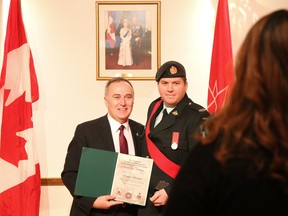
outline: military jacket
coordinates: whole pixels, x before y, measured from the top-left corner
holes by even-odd
[[[194,138],[194,133],[199,129],[199,125],[206,119],[209,117],[208,111],[200,105],[195,103],[185,94],[184,98],[176,106],[155,128],[154,125],[156,118],[163,108],[163,101],[162,103],[151,118],[149,138],[166,157],[175,163],[181,166],[184,162],[188,155],[195,146],[197,142]],[[174,179],[172,178],[164,172],[154,163],[149,190],[149,196],[152,196],[157,189],[161,189],[163,186],[169,196],[169,192]],[[149,118],[155,105],[162,98],[158,98],[149,105],[147,120]],[[150,157],[145,138],[141,153],[145,157]],[[175,134],[177,134],[178,138],[176,147],[172,145],[175,140]],[[165,182],[161,186],[161,182]],[[147,198],[147,202],[151,202]],[[148,204],[146,205],[148,206],[154,207]],[[160,182],[160,188],[158,187]]]

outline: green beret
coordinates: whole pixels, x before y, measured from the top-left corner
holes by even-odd
[[[169,61],[165,63],[158,69],[158,70],[155,77],[157,83],[162,78],[170,78],[181,77],[186,78],[186,71],[184,67],[181,63],[174,61]]]

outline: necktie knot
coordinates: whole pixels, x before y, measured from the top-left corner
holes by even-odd
[[[162,112],[163,112],[162,120],[163,118],[164,120],[164,116],[165,118],[168,114],[166,107]]]
[[[126,128],[124,127],[126,126],[122,125],[119,127],[120,133],[124,131],[123,130]]]

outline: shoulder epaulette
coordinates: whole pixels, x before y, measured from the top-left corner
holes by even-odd
[[[192,106],[190,107],[199,112],[206,112],[207,110],[200,105],[192,102],[189,102],[189,106]]]
[[[201,108],[197,111],[201,112],[205,112],[207,110],[205,108]]]

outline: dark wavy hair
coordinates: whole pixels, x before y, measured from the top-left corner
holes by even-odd
[[[264,172],[274,178],[279,179],[287,183],[288,181],[288,32],[288,10],[278,10],[263,17],[250,29],[238,53],[235,64],[235,70],[236,80],[227,104],[223,107],[222,111],[206,121],[204,126],[208,132],[205,138],[198,136],[202,144],[207,144],[215,142],[219,142],[215,157],[223,165],[227,165],[231,159],[240,158],[248,159],[249,163],[253,166],[253,171],[255,175]]]

